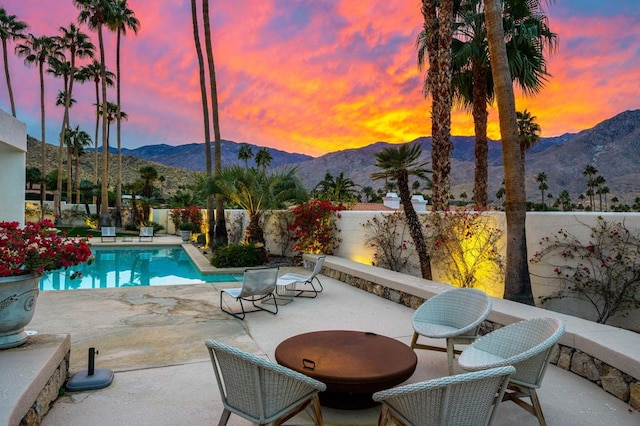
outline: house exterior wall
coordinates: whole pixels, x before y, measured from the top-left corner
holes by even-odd
[[[0,194],[2,194],[2,202],[0,202],[0,221],[16,221],[24,226],[25,216],[24,209],[26,178],[25,174],[26,166],[26,154],[27,148],[26,125],[0,109]]]

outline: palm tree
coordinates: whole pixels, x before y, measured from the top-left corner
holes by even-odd
[[[143,184],[141,195],[148,198],[151,198],[153,194],[153,184],[158,178],[158,173],[156,168],[152,166],[142,166],[139,171]]]
[[[211,35],[211,28],[209,14],[209,0],[202,0],[205,43],[208,65],[211,96],[211,102],[212,118],[214,134],[214,149],[215,173],[219,173],[222,169],[221,138],[219,119],[219,112],[216,77]],[[224,207],[222,195],[216,198],[216,224],[214,228],[216,234],[214,238],[226,241],[227,236],[226,229],[226,222],[224,216]],[[210,207],[213,200],[208,200],[208,210]]]
[[[330,173],[326,173],[325,177],[322,181],[318,183],[314,189],[319,199],[323,199],[330,200],[341,205],[344,203],[349,203],[356,200],[358,192],[357,188],[359,185],[355,184],[352,179],[344,177],[344,173],[340,171],[340,174],[334,178]]]
[[[67,160],[67,177],[67,189],[66,191],[68,203],[71,199],[72,189],[72,168],[71,163],[72,151],[72,147],[71,143],[72,135],[68,134],[73,130],[67,129],[65,133],[66,158]],[[63,91],[59,91],[56,101],[56,106],[60,106],[64,107],[67,99],[67,94]],[[69,100],[69,106],[70,108],[78,102],[75,99],[71,98]],[[60,163],[58,167],[61,167]],[[61,187],[60,190],[61,193]]]
[[[71,135],[70,137],[71,141],[72,155],[74,162],[75,172],[76,204],[80,203],[81,188],[80,187],[80,172],[79,159],[84,153],[84,148],[90,146],[92,141],[90,136],[85,130],[80,130],[79,126],[77,126],[71,130]]]
[[[211,141],[209,115],[207,90],[206,85],[204,59],[200,40],[199,31],[196,0],[191,0],[192,23],[194,40],[198,61],[202,108],[203,112],[205,159],[206,176],[212,176],[213,173],[211,153]],[[216,232],[217,228],[215,224],[213,201],[212,195],[208,195],[207,200],[207,208],[208,230],[209,240],[212,241],[217,238]]]
[[[582,174],[587,178],[587,190],[586,192],[589,197],[590,207],[593,212],[594,206],[594,193],[595,195],[594,187],[596,186],[595,181],[593,177],[599,172],[592,164],[588,164]]]
[[[541,127],[535,122],[536,116],[532,116],[530,112],[526,109],[522,112],[516,112],[518,127],[520,157],[523,169],[525,168],[525,152],[539,142]]]
[[[113,3],[108,0],[74,0],[74,5],[80,9],[78,20],[81,23],[87,23],[90,29],[95,29],[98,34],[100,58],[100,75],[102,90],[102,110],[106,111],[107,107],[106,71],[105,64],[105,54],[102,27],[108,23],[113,13]],[[107,123],[105,119],[102,122],[102,163],[101,192],[101,207],[99,223],[100,226],[111,226],[111,221],[108,208],[108,165],[107,132]]]
[[[594,181],[595,193],[598,194],[599,200],[599,211],[603,211],[602,196],[603,192],[602,191],[603,185],[605,184],[606,180],[602,175],[599,175],[594,178]]]
[[[28,28],[27,23],[18,20],[16,15],[9,15],[4,8],[0,7],[0,38],[2,41],[3,55],[5,75],[12,113],[13,116],[16,117],[16,111],[14,98],[11,84],[8,60],[7,42],[10,41],[22,40],[26,37],[22,32]]]
[[[272,162],[273,158],[270,152],[265,147],[261,147],[256,153],[255,158],[256,166],[262,170],[263,175],[266,175],[266,171]]]
[[[607,194],[611,192],[610,191],[609,187],[605,185],[604,185],[599,188],[599,189],[598,193],[601,198],[603,194],[604,196],[604,211],[608,211],[607,200]],[[603,211],[602,206],[602,199],[600,199],[600,210]]]
[[[505,298],[530,305],[534,304],[528,267],[525,224],[526,218],[526,200],[524,180],[524,171],[520,162],[518,144],[518,133],[514,94],[508,59],[502,17],[502,5],[500,0],[485,0],[485,11],[489,52],[492,59],[491,64],[492,72],[499,112],[500,130],[502,137],[503,163],[504,167],[506,192],[505,211],[507,226],[507,253],[505,277]]]
[[[419,259],[422,277],[426,279],[432,279],[431,266],[426,244],[422,230],[422,225],[411,201],[411,193],[409,187],[409,176],[416,176],[423,179],[429,171],[426,167],[426,163],[420,163],[419,158],[422,152],[420,144],[404,144],[397,147],[388,147],[375,154],[377,167],[384,171],[371,173],[372,180],[393,179],[397,182],[399,194],[411,236],[415,246]]]
[[[487,202],[487,157],[488,151],[487,134],[488,104],[492,103],[494,98],[494,87],[491,72],[486,35],[486,29],[482,3],[480,0],[464,1],[457,11],[455,26],[456,29],[452,45],[453,59],[453,77],[454,101],[471,110],[474,121],[475,137],[475,158],[474,203],[477,207],[485,207]],[[507,46],[510,70],[513,80],[522,88],[525,95],[538,93],[547,75],[545,62],[542,50],[547,45],[552,52],[558,35],[550,32],[546,23],[546,17],[540,12],[539,1],[527,2],[507,1],[505,5],[505,22],[509,23],[507,34]],[[424,51],[426,47],[426,36],[423,30],[417,39],[419,63],[424,60]]]
[[[116,0],[114,14],[112,15],[108,25],[111,30],[115,30],[117,34],[116,51],[116,71],[117,77],[116,94],[117,113],[116,111],[117,134],[117,156],[116,189],[116,212],[115,216],[116,226],[122,226],[122,164],[121,141],[121,121],[122,117],[121,110],[121,85],[122,77],[120,63],[121,36],[126,34],[127,29],[131,29],[136,35],[140,26],[140,22],[135,16],[133,10],[129,9],[127,4],[127,0]]]
[[[23,43],[16,46],[15,50],[19,57],[24,57],[24,61],[26,65],[38,64],[40,87],[41,130],[41,151],[42,161],[41,172],[43,176],[47,177],[46,166],[46,135],[45,102],[44,67],[44,63],[51,58],[60,58],[61,55],[58,49],[55,37],[51,37],[45,36],[37,37],[30,33]],[[44,203],[46,199],[46,181],[43,181],[41,188],[41,195],[40,204],[43,219],[45,214]]]
[[[246,162],[245,163],[245,168],[248,168],[248,161],[252,159],[253,157],[253,153],[252,149],[250,145],[246,143],[242,143],[239,148],[238,153],[238,160]]]
[[[107,145],[107,150],[109,149],[110,133],[110,129],[112,124],[118,120],[118,118],[126,120],[128,119],[128,114],[123,111],[119,111],[117,104],[111,102],[107,102],[107,107],[106,114],[104,114],[101,105],[98,112],[101,117],[107,122],[107,135],[106,139]]]
[[[543,210],[545,209],[545,203],[544,194],[546,189],[547,191],[548,187],[547,180],[547,176],[545,172],[540,172],[536,177],[535,179],[538,184],[539,182],[538,188],[541,192],[541,202]]]
[[[298,177],[296,168],[290,168],[275,172],[265,176],[256,168],[244,168],[238,165],[223,168],[220,173],[203,179],[198,184],[199,189],[206,194],[216,194],[222,196],[246,211],[249,218],[249,224],[245,231],[245,242],[265,244],[264,235],[260,220],[264,211],[270,209],[281,209],[305,201],[307,197],[307,193]]]
[[[433,182],[432,191],[433,209],[438,210],[447,210],[449,203],[451,156],[453,146],[450,139],[452,96],[452,60],[451,47],[453,28],[454,0],[422,0],[422,13],[424,20],[425,43],[429,66],[425,86],[432,95],[432,152]]]
[[[372,201],[376,196],[376,194],[372,186],[363,186],[361,190],[362,196],[363,194],[365,198],[365,202],[372,202]]]
[[[73,95],[73,85],[77,71],[76,64],[76,58],[93,58],[95,47],[91,42],[88,35],[84,33],[75,24],[70,24],[67,28],[63,27],[58,28],[61,34],[57,39],[60,51],[68,53],[68,62],[65,60],[53,60],[51,64],[54,75],[63,77],[64,86],[63,91],[65,93],[64,112],[58,151],[58,169],[62,170],[62,155],[65,141],[67,140],[65,133],[69,127],[70,120],[69,118],[70,100]],[[59,215],[62,189],[62,173],[59,172],[57,185],[56,196],[54,199],[54,209]],[[67,184],[68,188],[67,196],[70,202],[70,190],[72,182],[69,175]],[[70,160],[68,157],[68,166],[67,168],[70,174]]]
[[[98,142],[99,138],[100,112],[100,108],[101,104],[100,97],[101,67],[100,63],[94,59],[91,63],[81,68],[78,72],[78,82],[85,82],[91,80],[95,83],[96,107],[95,117],[96,117],[94,137],[93,168],[93,186],[97,185],[98,179]],[[108,70],[105,70],[106,83],[108,87],[112,87],[114,83],[115,74]]]
[[[562,209],[562,211],[571,211],[572,209],[572,205],[571,201],[570,196],[567,190],[563,190],[559,195],[556,201],[556,205],[557,203]]]

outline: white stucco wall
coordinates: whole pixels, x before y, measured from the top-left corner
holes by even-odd
[[[27,145],[26,130],[26,125],[0,109],[0,193],[2,197],[0,204],[0,221],[16,221],[23,225],[25,220],[24,209],[26,177],[25,178]]]
[[[640,213],[598,213],[530,212],[527,215],[527,256],[529,260],[540,247],[539,241],[544,237],[553,235],[560,229],[565,229],[585,243],[589,242],[590,226],[594,225],[599,215],[609,222],[624,222],[626,227],[631,230],[640,230]],[[385,212],[343,211],[337,223],[342,241],[334,255],[367,264],[372,264],[374,249],[366,246],[366,230],[362,225],[374,215],[389,214]],[[540,297],[550,295],[563,284],[560,280],[553,278],[553,267],[546,263],[530,264],[532,290],[536,303],[540,304]],[[591,320],[595,319],[590,304],[569,298],[565,298],[545,303],[545,308]],[[612,325],[622,325],[626,328],[640,330],[640,309],[636,309],[627,317],[616,316],[608,323]],[[493,217],[496,226],[506,230],[506,218],[503,212],[487,213]],[[434,280],[443,282],[441,271],[432,265]],[[500,252],[506,257],[505,231],[502,241],[498,244]],[[487,290],[493,288],[493,283],[483,283]],[[419,276],[419,272],[416,268],[408,273]],[[418,265],[417,257],[413,258],[413,264]]]

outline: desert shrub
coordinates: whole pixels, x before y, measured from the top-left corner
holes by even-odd
[[[249,267],[261,265],[260,252],[259,248],[252,244],[230,244],[215,250],[211,260],[212,265],[219,268],[240,267]]]
[[[375,249],[374,257],[372,265],[395,271],[400,272],[406,269],[409,263],[410,257],[413,251],[413,244],[407,234],[408,232],[407,225],[402,212],[396,212],[391,214],[382,214],[380,218],[375,216],[371,219],[366,221],[363,225],[367,230],[365,243],[369,246]]]
[[[457,211],[434,212],[427,217],[425,227],[425,236],[429,244],[429,253],[432,263],[438,266],[441,271],[445,271],[446,278],[453,284],[459,287],[478,287],[481,282],[504,283],[504,261],[498,248],[498,244],[503,232],[490,223],[490,219],[481,213],[467,210]]]

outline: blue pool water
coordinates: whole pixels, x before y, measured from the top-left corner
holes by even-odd
[[[64,270],[53,271],[43,276],[40,282],[40,290],[64,290],[102,288],[113,288],[139,286],[153,286],[206,283],[242,281],[242,274],[227,274],[203,275],[198,271],[185,251],[180,247],[146,247],[137,249],[129,247],[91,247],[96,260],[90,265],[84,264]],[[82,273],[82,278],[70,279],[71,271],[78,271]]]

